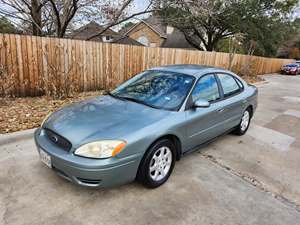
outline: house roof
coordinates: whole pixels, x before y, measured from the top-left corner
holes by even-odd
[[[102,26],[95,22],[91,22],[88,24],[83,26],[76,30],[68,36],[69,38],[82,40],[86,40],[90,37],[98,33],[103,31],[104,29]],[[118,33],[110,29],[109,29],[99,36],[95,37],[90,40],[95,41],[101,41],[102,43],[102,36],[109,36],[113,37],[113,39],[112,43],[127,44],[132,45],[145,46],[131,38]]]
[[[189,44],[184,35],[181,31],[175,28],[174,28],[172,33],[168,34],[167,29],[168,25],[162,19],[157,16],[150,16],[150,17],[144,20],[142,20],[138,23],[132,26],[123,33],[127,35],[139,25],[139,24],[144,23],[161,37],[165,39],[162,44],[161,47],[170,48],[179,48],[194,49],[194,47],[193,46]]]
[[[121,36],[121,37],[114,40],[113,43],[124,44],[133,45],[140,46],[144,46],[144,45],[137,41],[127,36]]]
[[[147,24],[150,28],[154,29],[161,37],[163,37],[167,38],[166,29],[167,25],[163,22],[163,20],[158,17],[154,16],[151,16],[146,19],[142,21]]]
[[[167,38],[166,32],[166,26],[163,25],[162,20],[159,19],[155,17],[152,16],[144,20],[142,20],[138,23],[137,23],[131,27],[126,31],[125,30],[124,34],[127,35],[136,27],[142,23],[146,24],[146,25],[161,37],[163,38]]]
[[[194,47],[190,44],[189,43],[186,39],[183,33],[179,30],[175,28],[171,34],[167,34],[167,37],[162,44],[161,47],[168,48],[181,48],[190,49],[194,49]]]
[[[93,21],[83,26],[73,32],[69,35],[68,35],[70,38],[77,39],[85,40],[94,35],[104,30],[104,28],[97,23]],[[119,34],[110,29],[109,29],[105,31],[101,36],[107,35],[112,36],[119,36]],[[93,40],[99,40],[103,39],[99,36],[92,39]]]

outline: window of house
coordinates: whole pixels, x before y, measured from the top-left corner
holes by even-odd
[[[147,37],[146,36],[142,36],[138,38],[137,41],[146,46],[149,46],[149,41]]]
[[[113,40],[113,37],[111,36],[103,36],[102,38],[103,42],[109,42]]]
[[[195,101],[201,98],[202,99],[204,99],[210,102],[217,100],[221,97],[220,96],[217,82],[214,75],[212,74],[208,75],[207,75],[201,78],[196,85],[192,93],[192,97],[193,101]]]
[[[106,36],[106,40],[108,41],[112,39],[112,37],[110,36]]]

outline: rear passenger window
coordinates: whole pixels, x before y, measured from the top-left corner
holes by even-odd
[[[227,97],[235,94],[239,92],[240,92],[241,89],[236,80],[231,75],[223,74],[218,74],[219,80],[220,78],[221,85],[223,89],[224,95],[224,97]]]
[[[192,97],[193,101],[195,101],[201,98],[206,100],[210,102],[213,101],[218,100],[220,97],[219,93],[218,86],[216,79],[214,75],[206,75],[199,80],[194,89],[192,93]]]
[[[245,88],[244,87],[241,81],[237,78],[234,79],[237,81],[237,82],[240,88],[241,89]]]

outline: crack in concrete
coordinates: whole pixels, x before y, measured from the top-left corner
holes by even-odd
[[[254,177],[235,170],[225,165],[220,162],[213,156],[202,152],[198,152],[202,157],[208,160],[214,164],[224,169],[230,173],[242,179],[256,188],[257,188],[262,191],[269,194],[284,204],[290,207],[291,207],[297,211],[300,212],[300,205],[293,201],[285,197],[280,193],[275,192],[267,188],[267,186],[260,181]]]
[[[3,214],[3,219],[4,225],[8,225],[9,224],[8,221],[9,209],[8,205],[10,201],[11,196],[12,196],[13,189],[12,185],[9,190],[8,194],[4,201],[5,201],[4,208],[5,206],[5,210]]]
[[[14,177],[15,171],[15,167],[13,167],[9,169],[7,173],[7,176],[11,178],[9,183],[10,187],[8,191],[7,195],[4,199],[4,204],[5,210],[3,214],[3,218],[2,219],[4,223],[4,225],[8,225],[9,223],[8,224],[9,209],[9,205],[11,201],[12,196],[14,187],[13,184],[12,180],[13,180],[15,176]],[[16,161],[15,157],[12,157],[12,159],[14,162],[15,165]]]

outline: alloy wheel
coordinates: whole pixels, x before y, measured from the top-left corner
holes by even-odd
[[[243,115],[242,118],[241,125],[240,123],[240,128],[243,132],[244,131],[248,128],[250,120],[250,115],[248,110],[246,110]]]
[[[169,147],[163,146],[156,150],[150,162],[149,167],[149,174],[151,178],[155,181],[159,181],[165,178],[170,170],[172,162],[172,153]]]

